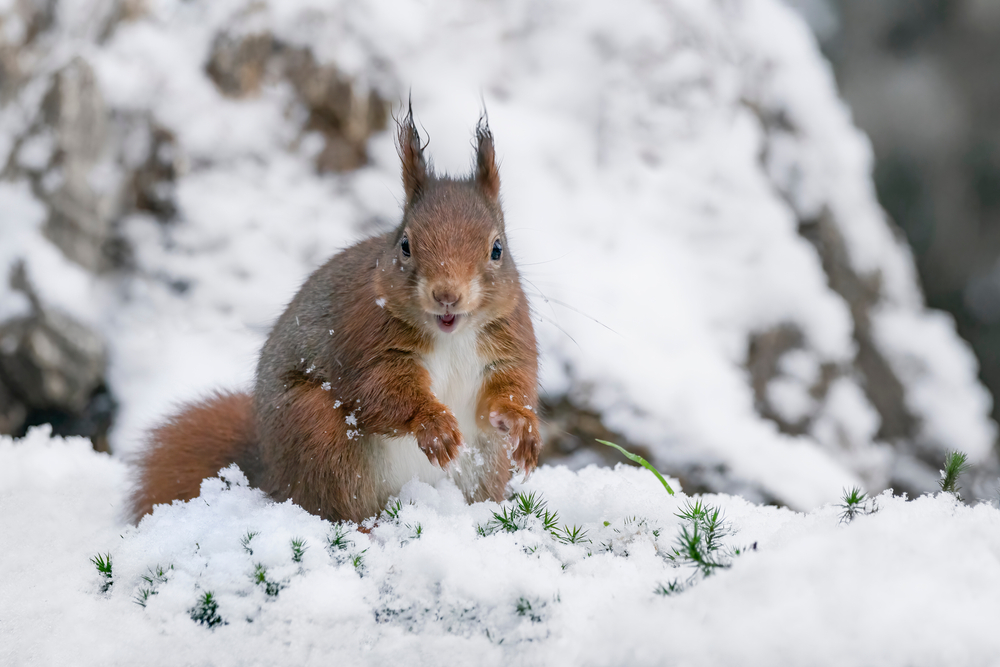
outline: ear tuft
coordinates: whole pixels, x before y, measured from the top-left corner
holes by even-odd
[[[488,125],[488,119],[485,109],[476,125],[476,141],[477,147],[475,176],[476,182],[490,200],[496,200],[499,195],[500,182],[498,168],[496,163],[495,152],[492,133]]]
[[[402,176],[406,198],[406,206],[412,204],[423,192],[428,176],[428,169],[423,153],[424,146],[414,123],[412,109],[412,100],[408,104],[407,116],[399,123],[398,149],[402,164]]]

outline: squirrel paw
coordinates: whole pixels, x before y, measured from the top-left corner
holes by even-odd
[[[502,402],[491,407],[489,415],[490,422],[497,430],[506,435],[509,446],[509,455],[511,459],[525,474],[526,479],[537,465],[539,453],[542,443],[539,431],[537,415],[531,409],[507,402]]]
[[[442,406],[438,409],[424,412],[413,420],[412,434],[416,437],[418,445],[432,463],[443,468],[458,456],[458,450],[463,441],[456,419],[449,410]]]

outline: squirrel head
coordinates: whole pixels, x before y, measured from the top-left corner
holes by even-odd
[[[427,332],[449,334],[470,327],[479,327],[510,314],[521,295],[518,272],[508,249],[499,194],[499,175],[492,136],[485,114],[480,119],[475,132],[475,166],[471,177],[459,179],[435,176],[424,155],[425,147],[414,124],[411,108],[399,126],[399,149],[406,200],[402,222],[393,235],[383,257],[376,288],[391,314]]]

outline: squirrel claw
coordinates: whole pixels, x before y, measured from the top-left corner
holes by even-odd
[[[537,416],[532,412],[513,405],[509,405],[498,409],[491,410],[489,416],[491,425],[506,437],[509,455],[511,459],[525,475],[526,480],[537,464],[539,451],[541,447]]]
[[[463,442],[462,436],[454,417],[448,410],[433,410],[414,421],[418,425],[411,431],[417,440],[418,445],[431,463],[443,469],[458,456],[459,449]]]

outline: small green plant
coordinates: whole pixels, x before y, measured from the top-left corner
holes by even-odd
[[[365,571],[364,553],[365,555],[367,548],[351,557],[351,564],[355,569],[359,576],[363,576]]]
[[[393,499],[388,504],[381,514],[394,522],[398,520],[398,516],[402,508],[402,502],[398,499]]]
[[[293,538],[291,541],[292,558],[293,562],[301,563],[304,554],[308,547],[305,540],[302,538]]]
[[[692,503],[690,500],[676,516],[688,523],[682,527],[674,547],[667,553],[667,558],[676,564],[693,566],[704,577],[710,576],[718,569],[728,568],[731,564],[729,556],[722,547],[721,539],[730,534],[730,529],[719,508],[704,504],[700,499]]]
[[[348,538],[348,527],[343,523],[338,523],[333,525],[333,529],[327,539],[327,547],[330,552],[335,555],[339,552],[347,549],[353,545],[353,541]]]
[[[664,487],[669,495],[674,495],[674,492],[666,480],[658,470],[644,458],[638,455],[632,453],[617,444],[603,440],[597,439],[597,442],[616,449],[629,459],[641,465],[654,474]]]
[[[218,612],[219,605],[212,592],[205,592],[198,600],[195,607],[189,610],[190,618],[198,624],[207,625],[210,629],[224,622]]]
[[[252,577],[254,583],[262,587],[268,597],[276,597],[283,587],[280,583],[267,579],[267,567],[258,562],[255,567]]]
[[[665,596],[670,596],[678,594],[686,590],[687,586],[683,583],[676,579],[665,584],[660,583],[654,591],[655,594]]]
[[[842,501],[838,506],[842,509],[840,516],[841,523],[850,523],[856,516],[873,514],[879,510],[874,498],[870,498],[867,494],[858,487],[852,487],[844,490]]]
[[[510,508],[502,507],[500,513],[492,512],[493,518],[482,527],[480,534],[484,535],[494,533],[499,531],[510,532],[515,532],[525,527],[526,524],[524,515],[519,515],[514,508]]]
[[[154,567],[147,567],[147,574],[141,575],[141,579],[146,582],[146,586],[138,588],[132,600],[141,607],[145,608],[150,597],[158,593],[156,588],[168,580],[167,571],[173,567],[172,565],[165,569],[158,564]]]
[[[133,599],[135,603],[144,608],[146,607],[148,599],[153,595],[157,594],[156,590],[151,587],[140,587]]]
[[[543,529],[549,531],[553,530],[557,524],[558,516],[556,512],[549,512],[546,502],[538,495],[533,492],[528,494],[518,493],[513,496],[514,508],[519,514],[526,517],[532,515],[542,521]]]
[[[559,541],[565,544],[574,544],[589,543],[592,541],[587,538],[587,531],[576,525],[571,526],[565,525],[560,529],[552,530],[552,535]]]
[[[250,545],[252,540],[260,533],[256,531],[250,531],[248,530],[245,535],[241,539],[241,544],[243,548],[249,555],[253,555],[253,550]]]
[[[110,552],[102,555],[100,553],[90,559],[97,569],[102,579],[101,590],[102,594],[106,592],[113,586],[112,559]]]
[[[515,607],[518,615],[528,617],[533,623],[537,623],[543,620],[537,611],[533,609],[531,602],[526,597],[520,597],[516,602]]]
[[[951,493],[960,499],[960,488],[958,484],[959,477],[971,467],[968,463],[966,454],[958,451],[952,451],[947,454],[945,461],[945,466],[941,473],[940,487],[943,492]]]
[[[548,532],[555,531],[558,524],[558,513],[548,510],[547,505],[540,495],[533,492],[527,494],[520,492],[511,497],[512,505],[508,507],[502,507],[500,512],[492,512],[492,519],[485,524],[477,527],[478,534],[482,536],[490,535],[499,532],[514,532],[524,529],[528,526],[530,518],[534,518],[541,522],[543,529]]]
[[[141,578],[149,584],[154,587],[167,581],[166,571],[174,568],[171,564],[166,570],[158,564],[154,567],[147,567],[147,574],[141,575]]]
[[[411,530],[410,539],[414,540],[419,539],[422,535],[422,524],[418,523],[414,526],[406,523],[406,527]]]

